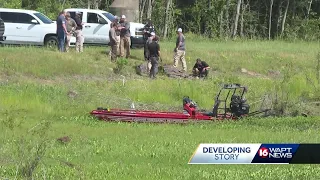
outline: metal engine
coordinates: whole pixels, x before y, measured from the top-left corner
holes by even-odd
[[[183,107],[185,104],[189,104],[189,107],[192,108],[197,108],[197,103],[192,100],[187,96],[186,95],[183,99]]]
[[[238,117],[249,114],[249,111],[250,107],[247,103],[246,105],[246,101],[245,99],[241,99],[240,96],[234,95],[231,98],[230,109],[232,114],[233,114]]]

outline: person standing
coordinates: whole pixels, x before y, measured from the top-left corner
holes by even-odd
[[[117,56],[120,56],[120,41],[121,43],[120,35],[121,31],[120,26],[121,28],[120,22],[119,24],[118,19],[115,27],[116,37],[117,54]]]
[[[146,61],[148,61],[148,44],[147,44],[149,40],[150,37],[152,36],[151,33],[155,33],[154,27],[151,20],[148,20],[146,25],[144,27],[144,37],[143,35],[144,43],[144,56]]]
[[[117,47],[116,32],[117,24],[115,23],[113,23],[111,29],[110,27],[109,36],[110,42],[109,44],[111,48],[110,50],[111,60],[113,62],[115,62],[117,59]]]
[[[116,39],[117,52],[116,55],[119,56],[120,54],[120,31],[119,26],[120,28],[119,19],[116,15],[114,21],[110,24],[110,28],[112,28],[114,23],[115,24],[117,25],[115,27]],[[110,50],[109,55],[111,58],[111,52]]]
[[[154,35],[150,44],[148,44],[149,55],[149,59],[151,63],[152,67],[151,65],[150,76],[149,74],[150,78],[156,78],[156,76],[158,72],[158,65],[160,57],[160,46],[158,42],[158,38]]]
[[[59,15],[57,19],[57,32],[56,30],[58,41],[58,48],[60,52],[65,52],[65,45],[66,37],[68,34],[66,26],[66,22],[65,15],[66,17],[66,12],[64,9]]]
[[[156,33],[152,32],[150,34],[150,38],[149,36],[145,44],[145,52],[146,50],[145,55],[145,60],[146,60],[148,61],[147,66],[147,71],[150,72],[152,66],[151,61],[149,57],[150,57],[149,48],[148,50],[148,45],[153,42],[154,37],[155,39],[155,34]]]
[[[177,68],[179,59],[182,63],[182,67],[184,72],[188,71],[187,70],[187,66],[185,58],[186,51],[185,53],[186,48],[185,43],[185,37],[182,32],[182,29],[180,28],[178,28],[177,32],[178,36],[176,42],[176,46],[174,50],[175,54],[174,55],[174,67]]]
[[[77,26],[76,22],[74,22],[76,21],[72,19],[69,12],[66,14],[67,30],[68,34],[66,40],[65,46],[66,52],[69,52],[70,41],[72,36],[75,32],[75,30]]]
[[[130,23],[126,21],[126,16],[124,15],[122,15],[120,21],[121,27],[119,29],[121,30],[120,37],[120,56],[122,57],[126,56],[126,58],[129,58],[130,54],[131,37],[130,30]]]
[[[75,33],[76,31],[76,52],[83,52],[83,48],[84,38],[82,33],[83,25],[84,24],[81,19],[82,13],[80,12],[76,12],[76,14],[75,19],[74,19],[77,25],[76,29]]]

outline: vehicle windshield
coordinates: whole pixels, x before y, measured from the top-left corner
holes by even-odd
[[[113,14],[109,13],[101,13],[106,17],[112,22],[115,20],[115,16]]]
[[[41,13],[34,13],[35,16],[39,18],[42,22],[46,24],[50,24],[54,22],[46,16]]]

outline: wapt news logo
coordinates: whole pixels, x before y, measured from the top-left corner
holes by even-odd
[[[252,163],[268,163],[285,164],[289,164],[297,151],[299,144],[262,144],[258,150],[253,160],[252,159]]]
[[[265,158],[291,158],[293,157],[292,148],[268,148],[270,149],[263,147],[261,148],[260,148],[258,152],[260,157]]]

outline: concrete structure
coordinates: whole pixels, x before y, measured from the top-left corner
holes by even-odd
[[[127,18],[128,21],[134,22],[138,22],[139,20],[139,0],[116,0],[111,4],[109,12],[120,17],[120,16],[124,14]]]

